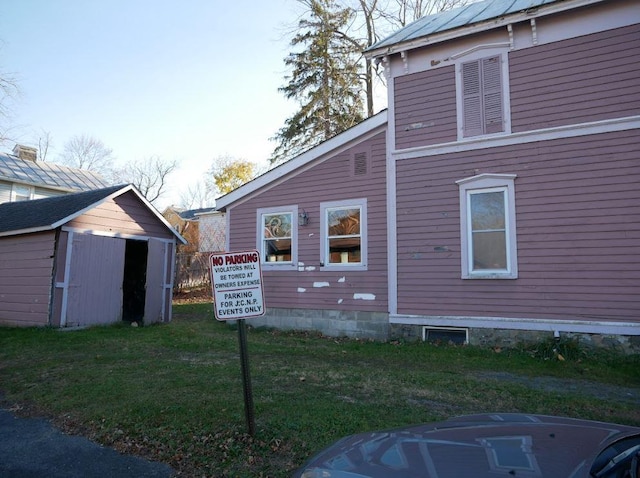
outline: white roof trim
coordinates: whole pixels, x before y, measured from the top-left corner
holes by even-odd
[[[223,211],[231,204],[238,201],[294,171],[325,155],[326,155],[347,144],[355,141],[374,130],[387,124],[387,110],[383,110],[375,115],[363,121],[357,125],[338,135],[324,142],[291,160],[284,163],[222,197],[216,199],[216,211]]]

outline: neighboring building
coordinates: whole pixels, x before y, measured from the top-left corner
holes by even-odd
[[[0,203],[45,198],[69,193],[102,188],[109,186],[107,182],[98,175],[90,171],[37,161],[37,149],[16,144],[13,150],[13,154],[0,154]]]
[[[203,224],[203,218],[211,215],[218,216],[221,214],[216,212],[214,207],[191,209],[188,210],[174,206],[169,206],[163,211],[162,216],[188,241],[187,245],[179,246],[178,252],[183,253],[190,253],[211,251],[213,249],[206,249],[214,242],[220,242],[216,235],[211,239],[208,235],[211,229],[210,220],[205,219]],[[223,238],[222,244],[224,247],[224,230],[222,230]]]
[[[176,272],[175,285],[179,290],[192,288],[210,284],[210,274],[208,268],[208,257],[210,252],[223,250],[225,246],[225,237],[226,223],[224,219],[224,214],[217,212],[214,207],[185,210],[171,205],[162,213],[165,218],[189,243],[178,246],[178,253],[176,257]]]
[[[226,246],[226,221],[224,213],[215,210],[214,208],[196,213],[199,225],[199,252],[215,252],[224,251]]]
[[[502,343],[579,333],[586,340],[611,341],[628,349],[640,350],[640,7],[640,2],[625,0],[488,0],[419,20],[365,51],[365,56],[385,66],[389,109],[217,200],[217,205],[227,216],[227,251],[258,249],[262,255],[267,316],[253,323],[285,328],[314,329],[327,334],[380,338],[441,336],[473,343]]]
[[[186,242],[132,185],[122,185],[36,200],[0,204],[0,325],[74,327],[126,321],[146,324],[171,321],[173,274],[176,244]]]

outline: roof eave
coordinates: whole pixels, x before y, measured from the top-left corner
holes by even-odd
[[[531,10],[509,14],[469,25],[402,42],[387,46],[365,50],[364,55],[367,59],[371,60],[427,46],[478,33],[543,16],[554,14],[605,1],[606,0],[565,0],[550,4],[538,6]]]
[[[66,193],[73,192],[82,192],[79,189],[57,186],[41,182],[27,181],[13,178],[6,176],[0,176],[0,181],[4,181],[25,186],[30,186],[37,187],[45,189],[58,191]]]
[[[41,226],[16,230],[12,230],[8,231],[0,232],[0,237],[6,237],[25,234],[29,234],[54,230],[56,228],[52,225],[45,225]]]
[[[357,125],[301,154],[295,158],[282,164],[250,182],[240,187],[221,197],[216,199],[216,211],[225,212],[227,207],[231,204],[236,202],[280,178],[311,162],[328,154],[344,145],[356,140],[362,135],[386,125],[387,121],[387,111],[383,110],[375,115],[366,119]]]

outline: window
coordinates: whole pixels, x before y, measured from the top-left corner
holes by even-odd
[[[343,267],[351,269],[358,268],[365,269],[367,264],[366,233],[367,224],[366,199],[321,203],[321,231],[322,235],[321,248],[321,262],[324,267],[339,268]]]
[[[259,209],[257,213],[258,229],[258,249],[261,255],[262,261],[265,265],[274,266],[297,266],[297,206],[287,206],[276,209]]]
[[[500,437],[482,438],[478,440],[485,449],[488,458],[490,470],[496,473],[511,474],[520,474],[521,471],[525,476],[542,476],[533,449],[531,436],[508,436]]]
[[[32,190],[30,187],[14,184],[13,183],[12,190],[12,201],[22,201],[31,199],[32,195]]]
[[[509,111],[505,107],[508,103],[508,90],[505,86],[508,79],[504,77],[506,70],[503,66],[502,55],[496,55],[489,57],[460,63],[458,67],[457,82],[459,105],[459,125],[462,138],[499,133],[508,132],[509,124]]]
[[[460,187],[462,255],[462,279],[517,279],[517,269],[515,221],[515,198],[514,185],[515,175],[503,174],[484,174],[456,182]]]

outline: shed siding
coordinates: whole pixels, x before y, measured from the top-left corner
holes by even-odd
[[[457,140],[455,72],[454,65],[441,68],[434,69],[398,77],[394,79],[395,111],[394,119],[395,123],[396,139],[395,145],[396,149],[401,149],[447,142]]]
[[[48,324],[49,316],[49,305],[51,288],[55,235],[52,231],[37,234],[13,236],[0,238],[0,293],[0,322],[5,325],[22,326],[42,326]]]
[[[636,115],[640,113],[640,24],[630,26],[538,46],[509,53],[512,131],[517,132]]]
[[[135,236],[146,236],[173,239],[174,237],[162,222],[130,191],[114,199],[110,199],[66,224],[70,227],[87,230],[103,231]]]
[[[310,219],[308,226],[298,226],[298,270],[282,271],[263,270],[265,305],[270,308],[335,309],[350,311],[387,311],[387,278],[385,168],[385,133],[380,133],[366,142],[313,166],[302,174],[288,178],[249,200],[230,209],[230,229],[229,233],[230,249],[234,251],[256,248],[256,211],[260,208],[288,205],[298,205],[299,211],[306,210]],[[320,202],[331,201],[367,198],[368,224],[368,271],[320,271]],[[366,176],[353,176],[352,152],[370,149],[370,170]],[[353,299],[356,294],[365,294],[374,300]],[[318,287],[318,283],[327,283],[328,287]]]
[[[437,316],[463,316],[525,318],[574,318],[604,321],[609,320],[640,321],[640,164],[638,157],[640,138],[635,130],[436,156],[397,162],[398,202],[398,313]],[[481,173],[517,173],[515,185],[519,275],[517,280],[461,280],[459,207],[457,181]]]

